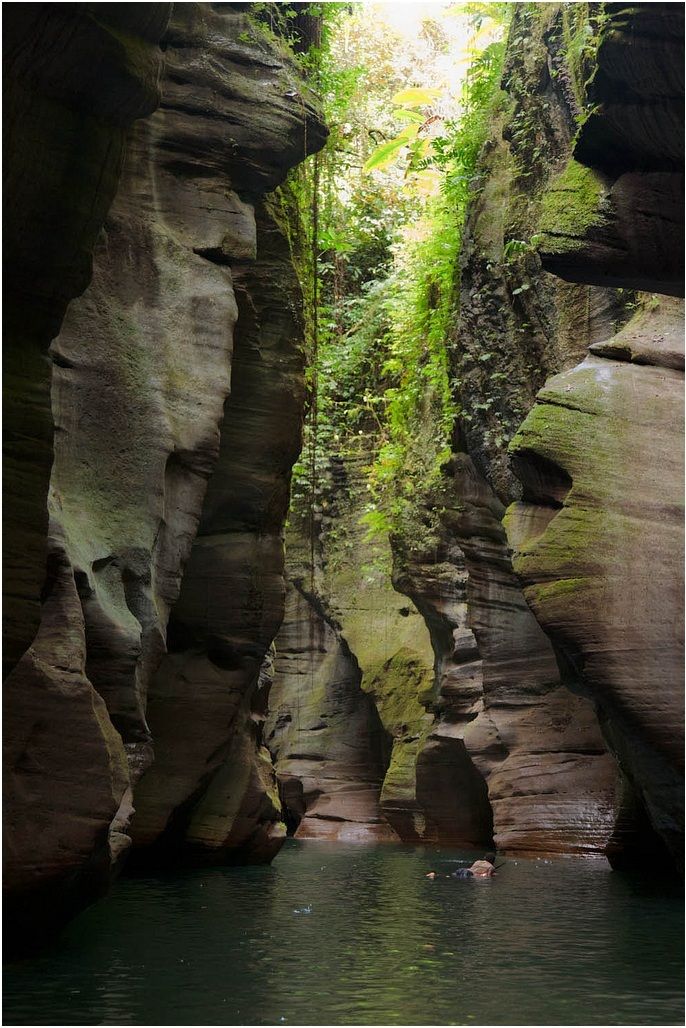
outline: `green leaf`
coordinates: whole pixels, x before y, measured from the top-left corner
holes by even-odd
[[[419,131],[419,124],[411,124],[402,129],[396,138],[406,140],[415,139]]]
[[[412,110],[401,108],[399,108],[393,112],[393,116],[398,120],[409,121],[420,125],[424,123],[426,119],[425,119],[424,115]]]
[[[399,136],[391,140],[380,145],[371,155],[363,167],[363,171],[369,171],[387,166],[393,159],[398,150],[399,150],[408,143],[408,138]]]
[[[424,106],[430,104],[436,99],[441,96],[441,91],[437,89],[427,88],[408,88],[396,94],[392,99],[392,103],[399,106]]]

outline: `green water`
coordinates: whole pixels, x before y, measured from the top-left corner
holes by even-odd
[[[450,870],[465,853],[388,845],[368,848],[290,842],[271,867],[218,869],[120,881],[107,899],[79,916],[50,953],[5,967],[5,1024],[104,1025],[197,1025],[424,1024],[513,1025],[683,1024],[683,904],[670,883],[641,881],[612,873],[601,860],[510,861],[493,881],[426,880],[427,869]]]

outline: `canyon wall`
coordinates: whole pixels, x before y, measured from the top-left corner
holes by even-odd
[[[555,646],[569,681],[595,701],[604,734],[625,778],[622,820],[611,848],[615,863],[628,859],[621,849],[622,838],[637,860],[665,849],[678,864],[683,858],[683,301],[669,298],[683,293],[683,9],[672,4],[611,5],[597,55],[598,70],[587,89],[592,111],[576,138],[572,158],[553,181],[543,203],[541,257],[544,267],[573,281],[604,282],[652,290],[627,326],[593,345],[581,365],[548,381],[510,447],[514,468],[523,485],[523,498],[508,511],[508,532],[528,603]],[[582,220],[572,213],[581,207],[586,213]]]
[[[509,35],[500,100],[493,108],[492,130],[481,156],[478,185],[463,234],[459,274],[459,310],[450,339],[451,368],[461,412],[442,482],[416,504],[414,530],[392,536],[392,561],[372,558],[358,522],[366,509],[358,456],[334,451],[309,551],[307,524],[292,528],[288,561],[291,595],[287,622],[279,639],[268,738],[295,834],[383,836],[382,821],[401,838],[475,845],[490,842],[516,852],[608,853],[617,865],[658,849],[650,822],[678,841],[680,784],[674,768],[681,741],[676,696],[679,530],[679,305],[632,290],[674,292],[680,282],[675,108],[684,91],[676,65],[684,34],[672,5],[551,6],[517,7]],[[371,686],[366,654],[385,645],[384,681],[393,682],[394,656],[403,645],[398,598],[376,583],[386,575],[411,602],[401,606],[406,624],[423,615],[434,654],[432,669],[415,632],[412,660],[424,653],[405,695],[402,722],[413,738],[404,769],[403,817],[385,802],[390,750],[400,728],[384,717],[384,688]],[[644,541],[650,521],[660,557]],[[610,363],[619,361],[621,384],[609,378]]]
[[[492,844],[517,852],[603,852],[613,832],[618,809],[619,774],[602,738],[592,702],[564,688],[553,648],[528,607],[512,568],[502,520],[506,504],[520,494],[507,460],[506,447],[547,376],[577,363],[588,345],[601,340],[625,317],[624,302],[614,291],[563,282],[543,272],[532,242],[546,185],[569,156],[580,110],[569,84],[562,41],[565,13],[555,4],[545,11],[517,10],[510,34],[501,97],[493,108],[490,134],[480,161],[477,195],[464,226],[459,271],[459,313],[447,343],[460,409],[452,456],[432,491],[417,498],[409,527],[373,544],[360,523],[367,508],[366,475],[380,444],[373,432],[332,455],[313,523],[294,521],[287,546],[291,599],[277,649],[268,736],[291,825],[298,837],[329,835],[384,837],[383,823],[401,839],[475,846]]]
[[[282,524],[288,501],[290,469],[300,447],[303,398],[302,297],[291,262],[282,202],[265,196],[282,182],[290,168],[324,143],[325,130],[286,44],[254,22],[241,7],[177,4],[162,43],[165,55],[159,108],[131,131],[122,164],[124,132],[118,132],[120,184],[96,245],[95,238],[114,194],[116,179],[86,242],[94,249],[92,283],[63,315],[68,295],[44,332],[50,351],[55,442],[49,501],[42,512],[34,494],[31,512],[49,522],[39,633],[5,684],[6,909],[15,938],[60,922],[101,890],[134,842],[157,859],[269,859],[284,836],[269,757],[260,745],[259,667],[282,618]],[[80,53],[70,72],[78,98],[89,90],[90,62]],[[77,134],[61,137],[65,163],[81,168]],[[126,54],[147,52],[126,34]]]
[[[80,5],[24,3],[5,12],[3,45],[5,233],[4,284],[4,462],[6,481],[4,516],[4,602],[3,657],[5,674],[17,663],[37,633],[46,559],[47,497],[52,459],[52,420],[50,410],[50,363],[45,350],[58,331],[68,302],[83,291],[89,280],[93,247],[117,188],[129,128],[133,121],[152,112],[159,100],[160,41],[172,4]]]
[[[159,101],[160,40],[169,18],[171,4],[78,5],[26,3],[4,12],[3,27],[5,163],[4,336],[4,665],[4,766],[5,880],[10,942],[30,941],[37,924],[57,922],[98,890],[94,882],[102,877],[102,850],[126,787],[127,771],[121,743],[107,716],[104,704],[84,675],[83,617],[73,573],[55,547],[48,558],[48,493],[53,455],[53,422],[50,397],[51,363],[46,349],[59,330],[68,303],[88,286],[93,248],[117,188],[131,123],[153,111]]]
[[[370,541],[361,520],[367,496],[365,469],[374,453],[374,437],[359,436],[356,449],[332,461],[328,475],[322,476],[317,538],[311,548],[309,519],[293,516],[287,537],[289,592],[286,619],[276,642],[276,655],[267,734],[288,815],[298,837],[357,839],[437,839],[458,829],[430,795],[439,789],[438,780],[422,777],[420,766],[433,718],[425,706],[432,689],[434,657],[429,633],[418,610],[392,589],[391,554],[387,540]],[[463,802],[455,793],[454,808]]]
[[[326,131],[288,45],[249,16],[248,5],[185,4],[14,4],[5,18],[6,189],[5,422],[5,883],[12,944],[31,944],[102,892],[121,865],[271,860],[289,828],[301,838],[491,844],[519,853],[609,853],[616,865],[667,852],[678,861],[683,837],[681,750],[681,394],[683,373],[681,131],[683,12],[676,4],[516,5],[503,76],[463,235],[449,354],[458,415],[449,458],[434,484],[414,500],[412,525],[373,537],[361,520],[368,506],[367,474],[381,443],[372,424],[330,454],[310,510],[292,509],[285,566],[283,532],[305,403],[302,296],[291,258],[292,198],[278,189],[290,169],[324,144]]]

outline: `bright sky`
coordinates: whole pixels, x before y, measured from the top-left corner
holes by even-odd
[[[449,53],[434,57],[432,86],[443,89],[456,101],[459,97],[461,86],[469,61],[469,52],[475,42],[474,29],[468,18],[462,12],[463,4],[451,2],[438,3],[433,0],[412,0],[408,3],[401,0],[362,0],[362,6],[368,10],[371,19],[388,25],[407,40],[408,45],[418,38],[423,22],[428,19],[436,21],[441,27],[449,42]],[[492,33],[487,24],[478,34],[478,48],[484,47],[496,37],[498,31],[494,25]]]
[[[479,31],[475,31],[473,19],[464,14],[466,4],[451,2],[386,0],[358,0],[353,6],[354,13],[347,29],[345,17],[341,22],[340,44],[344,53],[362,53],[361,61],[374,69],[376,53],[380,67],[392,67],[397,89],[412,87],[436,91],[430,103],[431,113],[436,118],[422,130],[427,140],[443,134],[445,122],[458,118],[464,80],[475,49],[482,49],[501,33],[503,29],[488,19]],[[409,187],[414,194],[429,197],[438,191],[441,178],[439,171],[430,168],[416,173],[407,182],[402,161],[398,160],[374,172],[397,180],[397,189]],[[390,96],[379,92],[381,107],[374,108],[374,94],[369,95],[371,102],[367,114],[380,119],[374,127],[383,125],[388,138],[406,127],[402,120],[388,124],[388,116],[392,107]],[[341,194],[345,194],[349,184],[345,178],[340,183]]]

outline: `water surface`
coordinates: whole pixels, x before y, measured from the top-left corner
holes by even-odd
[[[367,1024],[662,1025],[683,1024],[683,905],[672,884],[628,878],[611,872],[602,860],[509,861],[493,881],[426,880],[426,870],[450,871],[464,862],[465,852],[387,845],[368,848],[289,841],[272,867],[211,869],[119,881],[110,896],[75,919],[52,952],[5,967],[5,1025],[323,1025]]]

